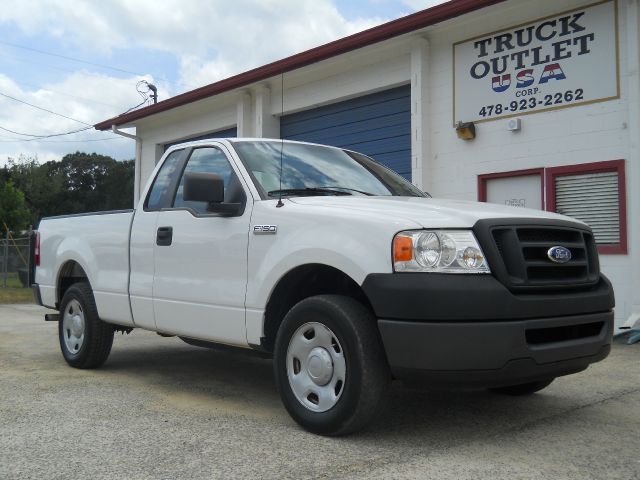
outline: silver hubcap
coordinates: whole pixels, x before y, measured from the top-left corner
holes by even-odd
[[[323,324],[315,322],[310,322],[303,325],[296,330],[290,340],[287,355],[287,372],[289,383],[296,398],[303,406],[315,412],[323,412],[332,408],[338,401],[344,389],[346,377],[346,364],[343,350],[335,334]]]
[[[70,353],[75,354],[79,351],[83,344],[85,333],[85,319],[82,307],[77,300],[71,300],[67,305],[63,314],[63,337],[66,348]]]

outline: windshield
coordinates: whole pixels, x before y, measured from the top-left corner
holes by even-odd
[[[252,174],[264,197],[292,196],[333,195],[423,196],[427,196],[402,177],[364,155],[324,146],[271,141],[243,142],[234,142],[235,148]],[[280,184],[280,169],[281,149],[282,147],[282,184]]]

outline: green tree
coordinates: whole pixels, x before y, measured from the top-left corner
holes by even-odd
[[[4,177],[10,179],[24,192],[26,202],[32,214],[31,224],[36,225],[40,219],[47,216],[131,208],[133,204],[134,160],[118,161],[110,157],[93,153],[76,152],[64,156],[61,161],[50,161],[40,165],[35,157],[20,156],[17,160],[10,158],[7,167],[0,170],[0,183]]]
[[[133,208],[134,182],[135,172],[135,160],[125,160],[123,161],[114,161],[110,168],[109,173],[100,187],[104,190],[105,201],[101,208],[105,210],[109,210],[128,209]]]
[[[65,155],[60,162],[47,162],[42,167],[46,171],[45,177],[61,182],[62,187],[54,206],[55,214],[79,213],[115,209],[131,208],[133,203],[133,184],[134,166],[133,161],[119,162],[110,157],[93,153],[76,152],[72,154]]]
[[[35,226],[43,216],[48,216],[56,209],[55,205],[60,197],[63,187],[61,179],[57,177],[51,177],[45,167],[40,165],[36,157],[32,157],[21,155],[17,159],[9,158],[7,165],[5,169],[7,178],[12,180],[16,187],[24,192],[26,204],[31,213],[31,218],[30,223]]]
[[[13,231],[19,231],[25,229],[30,218],[30,214],[25,205],[24,193],[14,186],[13,181],[8,181],[0,184],[0,224],[4,230],[3,222]]]

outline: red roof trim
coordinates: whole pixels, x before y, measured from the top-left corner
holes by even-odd
[[[228,78],[212,84],[181,94],[147,107],[106,120],[95,125],[97,130],[108,130],[113,125],[123,125],[148,116],[247,85],[342,54],[432,25],[474,11],[506,0],[452,0],[443,4],[438,5],[326,44]]]

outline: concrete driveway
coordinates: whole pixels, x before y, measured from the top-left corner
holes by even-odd
[[[152,479],[201,478],[386,478],[486,479],[640,479],[640,346],[616,345],[608,359],[580,374],[560,379],[541,393],[527,398],[509,398],[483,392],[438,392],[395,384],[390,408],[369,431],[338,440],[314,436],[303,431],[288,417],[276,393],[270,361],[191,347],[176,338],[162,338],[152,333],[138,330],[127,336],[117,334],[110,358],[101,370],[79,371],[66,366],[57,343],[57,324],[42,321],[43,308],[26,306],[0,306],[0,478],[110,478]]]

